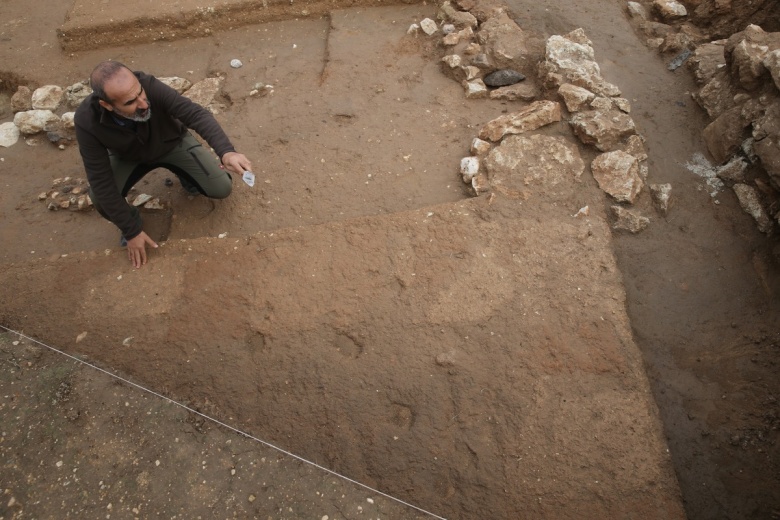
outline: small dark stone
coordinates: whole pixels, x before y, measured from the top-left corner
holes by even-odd
[[[484,77],[483,80],[486,85],[492,87],[499,87],[513,85],[527,78],[523,74],[511,69],[503,69],[491,73]]]
[[[165,186],[170,187],[174,186],[172,185],[174,184],[172,179],[168,178],[166,178],[164,182]]]

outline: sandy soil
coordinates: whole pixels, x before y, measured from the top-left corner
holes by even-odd
[[[689,518],[771,518],[780,508],[777,441],[778,277],[772,242],[761,236],[727,193],[714,202],[684,165],[701,146],[703,116],[687,94],[692,84],[681,69],[676,75],[638,41],[617,2],[512,5],[519,25],[549,36],[583,26],[593,42],[605,77],[620,86],[633,105],[633,116],[647,140],[652,182],[673,182],[676,206],[642,235],[609,237],[605,215],[608,202],[590,178],[559,201],[541,187],[525,208],[509,201],[471,201],[456,173],[476,128],[512,105],[463,100],[461,89],[438,71],[436,44],[403,36],[409,24],[435,12],[428,5],[335,11],[328,17],[249,26],[203,38],[60,54],[54,30],[66,18],[67,4],[33,12],[15,0],[0,7],[3,72],[15,82],[70,84],[85,77],[95,62],[110,57],[154,73],[199,79],[217,71],[227,73],[228,109],[219,116],[238,147],[253,159],[259,183],[253,190],[237,182],[235,196],[221,203],[189,198],[160,171],[148,176],[138,189],[163,198],[171,210],[144,215],[155,237],[170,241],[142,273],[130,272],[116,246],[117,231],[93,213],[49,212],[35,197],[57,177],[83,175],[75,146],[61,151],[44,142],[2,150],[0,256],[6,273],[0,323],[33,333],[246,427],[322,463],[453,518],[553,516],[569,505],[571,519],[608,512],[623,517],[668,517],[680,514],[674,505],[676,483],[656,427],[650,388],[659,408]],[[181,434],[184,414],[168,413],[159,428],[170,438]],[[591,229],[564,218],[586,203],[595,208]],[[258,81],[275,85],[273,95],[250,99],[248,91]],[[106,391],[88,385],[80,371],[72,376],[80,395]],[[59,383],[41,376],[26,395],[35,396]],[[22,438],[4,438],[4,450],[25,450]],[[292,479],[302,468],[291,467],[266,479]],[[313,504],[287,518],[326,514]],[[385,509],[389,518],[413,518],[413,512]],[[100,443],[117,434],[109,428],[97,429]],[[636,476],[660,472],[639,489]],[[604,496],[595,482],[608,483],[615,496]],[[193,323],[194,309],[216,309]],[[6,344],[6,358],[28,359]],[[233,71],[226,63],[238,56],[245,67]],[[645,362],[633,354],[632,328]],[[114,407],[108,404],[88,412],[96,418]],[[366,500],[353,488],[350,508]],[[637,418],[628,411],[637,406],[650,414]],[[568,135],[565,123],[548,133]],[[249,487],[229,491],[242,500]],[[74,337],[88,329],[88,337],[77,345]],[[185,504],[162,510],[175,515]],[[537,320],[518,317],[541,311]]]
[[[243,518],[358,518],[430,518],[392,500],[352,484],[242,436],[215,426],[211,422],[76,362],[63,362],[63,358],[30,340],[0,333],[0,413],[4,417],[0,445],[3,495],[0,504],[2,518],[96,518],[100,517],[145,518],[157,517],[176,518],[234,517]]]

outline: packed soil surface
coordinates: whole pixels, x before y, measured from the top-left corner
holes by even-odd
[[[59,150],[40,136],[0,151],[1,324],[56,346],[360,482],[448,518],[678,518],[772,518],[780,516],[779,386],[780,324],[777,240],[761,235],[729,191],[712,197],[685,165],[703,151],[700,134],[706,120],[689,95],[694,85],[683,68],[672,74],[629,26],[621,2],[509,4],[519,25],[544,37],[582,27],[593,41],[604,78],[620,86],[648,148],[651,183],[672,182],[674,205],[667,218],[654,214],[646,192],[638,204],[653,220],[641,235],[615,234],[609,230],[608,201],[588,172],[564,188],[532,184],[521,199],[472,197],[458,176],[458,165],[481,124],[522,104],[464,98],[461,86],[441,74],[437,40],[405,35],[408,25],[435,14],[435,6],[420,5],[332,10],[326,15],[212,31],[206,37],[62,52],[56,34],[72,8],[68,1],[33,10],[25,2],[10,0],[0,6],[0,61],[5,85],[71,84],[87,77],[94,63],[109,57],[159,76],[183,76],[194,81],[222,72],[225,109],[217,116],[238,149],[251,158],[258,181],[253,189],[234,179],[234,194],[223,202],[188,197],[166,171],[154,171],[136,189],[161,198],[169,209],[143,214],[152,238],[165,242],[142,270],[133,271],[118,245],[118,231],[93,212],[49,211],[37,198],[57,177],[84,177],[76,146]],[[41,350],[27,338],[2,337],[2,515],[92,517],[99,511],[138,515],[303,518],[420,518],[428,516],[205,422],[202,418]],[[574,142],[565,122],[544,129],[544,134]],[[257,82],[275,87],[266,97],[248,95]],[[571,217],[586,204],[592,209],[588,220]],[[242,59],[243,68],[230,69],[232,58]],[[580,147],[586,165],[594,152]]]

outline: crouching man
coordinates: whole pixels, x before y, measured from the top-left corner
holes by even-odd
[[[232,191],[232,178],[226,170],[240,175],[251,168],[251,163],[244,155],[236,152],[228,137],[210,112],[148,74],[132,71],[117,61],[105,61],[96,66],[89,79],[94,92],[82,102],[75,114],[76,137],[90,187],[90,197],[98,212],[120,229],[122,244],[126,243],[129,260],[138,269],[147,262],[146,246],[159,247],[145,232],[138,209],[128,204],[125,198],[132,187],[151,170],[162,167],[174,173],[188,192],[214,198],[226,198]],[[190,128],[203,137],[220,159],[222,164],[192,136]]]

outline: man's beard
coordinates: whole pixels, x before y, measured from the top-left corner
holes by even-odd
[[[139,114],[139,111],[137,111],[133,115],[129,117],[125,116],[126,118],[136,122],[144,122],[148,121],[151,117],[152,112],[151,111],[151,106],[143,112],[143,115]]]

